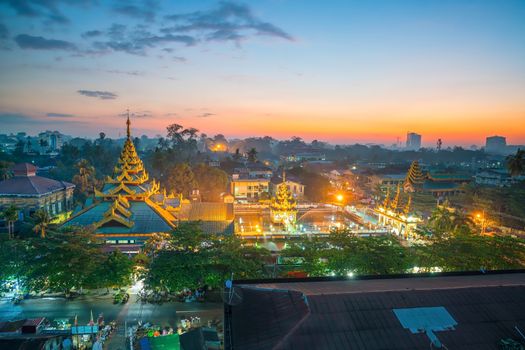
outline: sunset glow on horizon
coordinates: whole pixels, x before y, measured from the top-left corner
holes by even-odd
[[[403,144],[408,130],[422,134],[424,146],[434,146],[439,137],[445,146],[483,144],[488,135],[506,135],[508,144],[525,144],[525,3],[521,1],[490,2],[486,1],[372,1],[302,2],[268,0],[259,2],[180,1],[175,4],[152,1],[155,6],[143,7],[142,1],[123,8],[110,3],[73,5],[60,1],[54,7],[38,6],[33,16],[21,9],[0,3],[0,70],[2,77],[0,88],[0,121],[2,132],[57,130],[75,136],[95,137],[102,131],[112,138],[124,134],[122,113],[128,108],[133,112],[134,135],[165,135],[165,127],[173,122],[195,128],[211,136],[220,133],[228,137],[271,136],[280,139],[296,136],[342,144],[361,143],[395,144],[398,137]]]

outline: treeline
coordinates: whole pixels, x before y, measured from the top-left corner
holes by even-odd
[[[80,291],[85,288],[105,288],[125,286],[130,284],[134,267],[134,262],[118,250],[108,254],[103,251],[102,246],[90,231],[82,229],[51,231],[44,238],[38,236],[22,239],[12,239],[0,242],[0,279],[2,287],[6,288],[6,283],[16,281],[23,292],[58,292],[68,296],[74,291]]]

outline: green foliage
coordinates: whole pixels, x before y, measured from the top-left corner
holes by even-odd
[[[38,209],[33,215],[32,219],[34,223],[34,227],[33,230],[40,235],[41,239],[46,237],[46,232],[49,226],[51,221],[51,217],[48,212],[44,209]]]
[[[305,197],[310,200],[316,202],[322,202],[328,198],[328,194],[332,191],[332,187],[328,179],[319,174],[307,170],[301,167],[297,167],[287,171],[292,175],[298,177],[301,183],[305,185]]]
[[[222,170],[215,167],[211,167],[202,163],[193,168],[193,172],[203,201],[209,201],[213,202],[220,201],[220,194],[225,192],[228,181],[228,175]]]
[[[96,172],[95,168],[85,159],[81,159],[74,165],[77,170],[77,174],[73,175],[72,181],[75,185],[75,194],[77,199],[80,203],[84,203],[87,197],[93,195],[95,186],[97,185],[97,181],[95,176]]]
[[[509,170],[512,176],[517,176],[525,174],[525,150],[518,149],[515,155],[511,155],[507,157],[506,162],[507,160],[507,167]]]
[[[47,290],[63,292],[67,296],[73,288],[90,287],[97,287],[103,285],[104,276],[99,273],[98,266],[105,261],[105,256],[102,252],[99,245],[95,242],[92,233],[83,230],[63,231],[50,233],[45,239],[33,238],[27,241],[24,259],[24,275],[29,289],[38,292]]]
[[[458,210],[453,210],[449,209],[445,206],[440,206],[435,208],[429,221],[429,226],[435,239],[450,236],[459,233],[470,233],[473,221]]]
[[[119,288],[130,284],[134,265],[133,261],[117,249],[106,256],[97,274],[101,276],[103,285],[110,287],[117,287]]]
[[[190,166],[186,163],[182,163],[176,165],[167,170],[166,186],[169,192],[177,193],[181,193],[185,196],[189,196],[192,190],[197,186],[197,182],[194,174]]]
[[[251,148],[248,152],[247,154],[248,156],[248,161],[254,163],[257,161],[257,155],[258,153],[256,149],[255,148]]]
[[[243,246],[237,237],[222,237],[204,233],[198,222],[182,223],[174,230],[167,243],[151,257],[145,281],[147,286],[153,289],[164,290],[173,292],[182,290],[186,288],[193,289],[207,285],[211,287],[220,287],[232,272],[236,278],[256,278],[264,275],[263,265],[268,252],[266,250]]]
[[[68,296],[72,289],[123,286],[130,283],[133,270],[134,262],[118,250],[109,254],[103,254],[100,244],[96,242],[92,232],[82,229],[75,229],[55,232],[49,232],[46,238],[34,237],[25,240],[17,239],[1,242],[0,247],[0,277],[3,281],[7,278],[17,278],[27,291],[41,292],[46,291],[61,292]]]
[[[457,199],[457,203],[469,210],[476,211],[484,210],[487,218],[488,219],[504,226],[514,227],[522,229],[525,228],[525,184],[522,182],[509,187],[500,188],[498,187],[487,187],[472,185],[465,187],[465,193]]]
[[[415,246],[416,265],[423,270],[429,270],[433,267],[438,267],[445,271],[469,271],[483,269],[491,270],[523,268],[525,265],[525,240],[507,236],[498,236],[490,237],[459,232],[451,237],[436,239],[427,244]]]
[[[369,237],[359,237],[345,231],[335,232],[327,238],[316,237],[309,239],[305,239],[292,243],[289,248],[283,251],[283,256],[298,258],[303,263],[299,268],[312,276],[345,276],[350,273],[373,275],[382,274],[403,273],[411,266],[412,260],[409,250],[402,246],[397,238],[391,236]]]

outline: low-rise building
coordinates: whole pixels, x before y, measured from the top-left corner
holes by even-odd
[[[484,185],[488,186],[507,187],[519,182],[525,180],[525,176],[517,176],[513,177],[507,170],[503,169],[487,169],[477,173],[474,177],[476,184]]]
[[[264,198],[269,199],[270,189],[270,181],[273,175],[273,171],[268,167],[261,164],[253,163],[241,168],[235,168],[231,177],[230,188],[231,193],[235,198],[236,200],[255,201]]]
[[[56,216],[62,213],[72,210],[73,204],[73,193],[75,185],[64,181],[59,181],[36,175],[37,168],[33,165],[29,163],[15,164],[12,170],[15,175],[11,178],[0,182],[0,208],[4,208],[13,205],[18,208],[23,215],[30,215],[39,209],[44,209],[52,216]]]

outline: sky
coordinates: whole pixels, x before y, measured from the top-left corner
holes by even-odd
[[[271,136],[281,139],[293,136],[345,144],[377,142],[390,145],[399,140],[404,143],[408,130],[422,134],[424,145],[433,146],[440,137],[444,146],[483,144],[486,136],[503,134],[509,144],[525,144],[525,1],[456,0],[394,1],[313,0],[209,1],[0,0],[0,132],[58,130],[71,135],[95,137],[102,131],[111,137],[123,136],[125,128],[123,114],[128,108],[132,114],[132,126],[136,135],[164,135],[166,126],[173,123],[196,128],[209,135],[223,134],[228,137]]]

